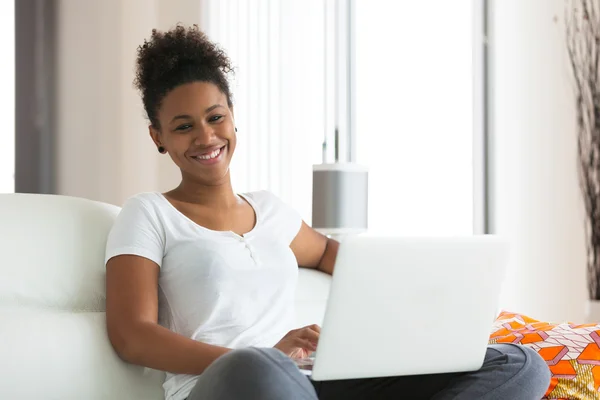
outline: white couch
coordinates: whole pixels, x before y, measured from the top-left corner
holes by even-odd
[[[104,248],[107,234],[119,211],[118,207],[83,199],[62,196],[13,194],[0,194],[0,399],[64,400],[77,399],[128,399],[163,399],[163,373],[126,364],[117,357],[107,338],[105,327],[105,285]],[[297,311],[298,325],[321,322],[329,286],[329,277],[315,271],[301,270],[297,295]]]

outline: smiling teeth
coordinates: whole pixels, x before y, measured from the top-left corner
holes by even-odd
[[[220,154],[221,150],[222,149],[218,149],[207,155],[194,156],[196,158],[204,160],[213,159],[217,157]]]

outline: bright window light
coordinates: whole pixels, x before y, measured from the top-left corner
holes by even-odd
[[[438,0],[424,2],[410,1],[369,0],[356,2],[356,41],[357,161],[370,167],[369,232],[374,233],[406,235],[460,235],[473,233],[473,59],[472,52],[473,2]]]

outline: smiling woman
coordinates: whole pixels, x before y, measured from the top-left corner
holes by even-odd
[[[315,350],[319,327],[310,326],[294,329],[293,306],[298,267],[316,268],[331,274],[338,244],[310,228],[296,211],[268,191],[233,192],[229,167],[237,145],[233,106],[227,76],[231,69],[228,57],[196,27],[179,26],[166,32],[153,31],[150,39],[138,48],[136,80],[150,123],[148,129],[157,151],[169,156],[181,172],[181,184],[166,193],[140,193],[126,201],[108,238],[106,250],[107,326],[110,340],[118,354],[127,361],[168,372],[165,386],[167,399],[184,399],[194,390],[190,398],[234,398],[227,395],[211,395],[213,375],[223,376],[222,368],[229,370],[270,358],[278,360],[296,373],[285,375],[278,364],[264,366],[262,375],[252,379],[260,384],[253,388],[229,383],[247,375],[237,374],[224,380],[217,390],[236,390],[256,392],[256,398],[281,398],[291,387],[304,387],[304,395],[314,394],[314,389],[285,354],[292,356]],[[282,383],[264,388],[260,381],[265,379]],[[254,352],[237,350],[249,347],[262,348]]]
[[[150,121],[149,132],[158,150],[168,154],[181,171],[181,184],[167,193],[139,193],[125,203],[106,241],[106,319],[109,338],[118,355],[128,362],[168,372],[164,386],[168,400],[196,400],[209,398],[317,400],[383,398],[398,398],[401,393],[420,393],[423,398],[456,399],[539,398],[548,386],[548,367],[537,354],[507,346],[488,349],[482,370],[470,373],[412,377],[388,377],[321,382],[307,379],[292,360],[306,356],[317,349],[320,332],[318,325],[298,327],[294,320],[294,304],[298,267],[315,269],[333,274],[339,243],[318,233],[304,222],[299,213],[272,193],[264,190],[237,194],[232,187],[229,168],[237,143],[232,100],[225,74],[230,69],[227,57],[196,28],[177,27],[164,33],[153,31],[151,39],[138,49],[137,80]]]
[[[236,146],[235,129],[232,110],[227,104],[227,97],[215,84],[206,82],[194,82],[177,87],[167,94],[161,102],[161,107],[156,116],[156,120],[149,128],[151,136],[161,153],[168,153],[174,162],[181,170],[184,177],[207,183],[216,184],[222,183],[224,179],[228,179],[229,165]],[[212,168],[202,168],[204,165]]]
[[[223,51],[208,40],[204,34],[197,29],[186,30],[180,26],[172,31],[164,33],[153,30],[152,39],[140,47],[138,55],[138,71],[136,77],[136,85],[142,93],[142,98],[150,120],[149,132],[159,152],[168,154],[181,171],[183,179],[182,183],[189,181],[212,185],[219,185],[229,180],[229,167],[236,145],[235,125],[233,115],[233,104],[227,76],[232,70],[229,59]],[[166,63],[153,62],[162,58],[170,61]]]

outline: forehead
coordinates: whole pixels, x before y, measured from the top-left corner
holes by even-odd
[[[169,92],[163,99],[159,112],[160,116],[166,118],[181,114],[196,115],[200,115],[204,113],[207,108],[215,104],[220,104],[227,107],[227,101],[226,97],[215,84],[204,82],[194,82],[180,85]]]

